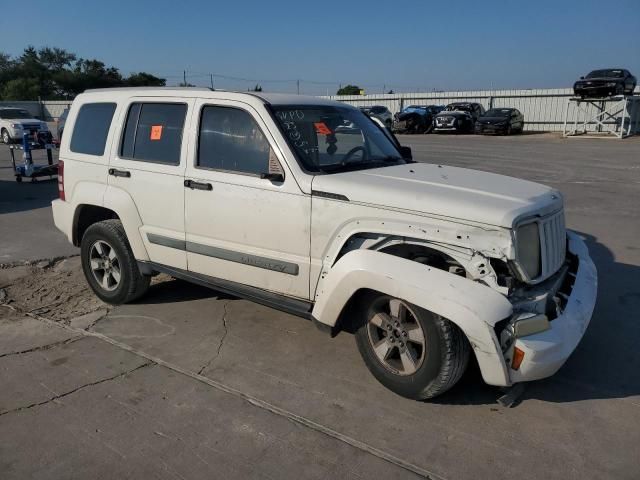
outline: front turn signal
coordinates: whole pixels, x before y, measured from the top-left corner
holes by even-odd
[[[518,370],[523,360],[525,355],[524,351],[520,350],[518,347],[514,347],[513,357],[511,366],[513,370]]]

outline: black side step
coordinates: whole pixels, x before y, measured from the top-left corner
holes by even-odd
[[[206,287],[210,288],[223,293],[243,298],[308,320],[312,320],[311,311],[313,307],[313,303],[307,301],[296,299],[270,292],[254,287],[234,282],[176,268],[152,262],[146,262],[138,261],[138,266],[141,272],[145,274],[150,274],[156,272],[164,273],[174,277]]]

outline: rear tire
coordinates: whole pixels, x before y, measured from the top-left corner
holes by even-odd
[[[433,313],[402,300],[382,294],[372,293],[363,297],[358,305],[359,327],[356,333],[356,342],[363,360],[375,378],[387,388],[404,397],[417,400],[430,399],[442,394],[454,386],[466,369],[470,350],[469,343],[461,330],[450,321]]]
[[[150,284],[151,277],[141,274],[120,220],[112,219],[99,222],[92,225],[87,229],[81,240],[81,258],[84,275],[95,294],[106,303],[117,305],[134,301],[146,293]]]

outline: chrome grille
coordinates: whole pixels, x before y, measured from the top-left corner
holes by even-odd
[[[539,224],[541,241],[541,262],[542,270],[541,279],[546,278],[554,273],[560,268],[564,261],[566,256],[566,233],[565,228],[564,211],[560,212],[540,220]]]

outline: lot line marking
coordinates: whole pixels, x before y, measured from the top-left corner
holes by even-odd
[[[148,354],[100,333],[87,331],[59,323],[42,316],[31,313],[22,313],[47,324],[88,337],[93,337],[164,367],[229,394],[242,399],[256,407],[265,410],[333,438],[351,446],[418,475],[429,480],[447,480],[441,476],[361,441],[339,432],[305,417],[294,413],[229,386],[196,373],[187,370],[179,366]],[[14,306],[6,305],[14,311],[18,311]]]

